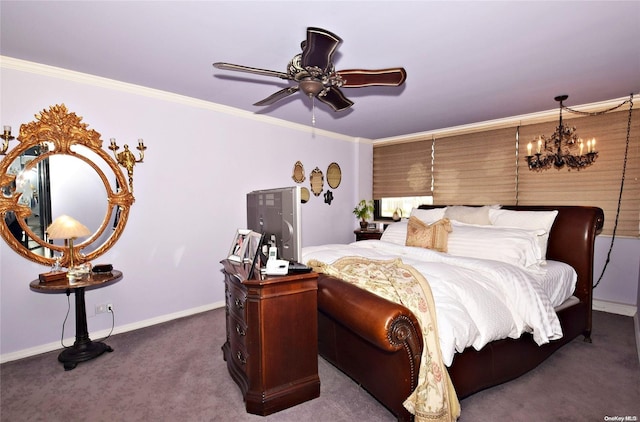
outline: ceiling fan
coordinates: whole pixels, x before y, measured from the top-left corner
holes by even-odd
[[[264,106],[272,104],[296,92],[301,91],[310,98],[315,98],[328,105],[335,111],[343,111],[355,104],[345,97],[340,88],[355,88],[375,86],[401,86],[406,79],[406,72],[404,68],[393,68],[374,70],[353,69],[336,71],[332,60],[334,52],[342,42],[342,38],[322,28],[308,27],[306,40],[301,43],[302,53],[296,55],[289,63],[286,73],[221,62],[212,63],[214,67],[218,69],[244,72],[266,76],[271,76],[293,81],[298,84],[283,89],[254,104],[256,106]]]

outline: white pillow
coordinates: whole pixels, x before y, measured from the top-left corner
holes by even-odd
[[[541,253],[540,260],[544,261],[546,256],[549,234],[558,212],[557,210],[547,211],[529,211],[499,210],[493,209],[489,211],[489,217],[493,226],[508,227],[512,227],[531,230],[541,229],[545,232],[538,238]]]
[[[476,207],[470,206],[450,206],[446,207],[445,216],[451,220],[453,220],[469,224],[488,225],[492,224],[489,218],[489,209],[499,209],[501,205],[488,205],[486,206],[480,206]]]
[[[441,208],[425,209],[413,208],[410,215],[416,217],[427,224],[430,224],[443,218],[445,214],[446,206]]]
[[[452,230],[448,238],[448,251],[450,255],[494,260],[504,262],[526,268],[539,270],[538,265],[540,250],[537,238],[544,230],[527,230],[516,228],[479,225],[471,225],[452,221]]]
[[[406,221],[402,221],[389,224],[381,236],[380,240],[404,246],[406,241],[407,228],[408,222]]]

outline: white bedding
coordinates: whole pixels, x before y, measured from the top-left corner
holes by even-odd
[[[339,244],[305,247],[302,252],[302,262],[306,263],[312,258],[329,264],[344,256],[362,256],[372,259],[389,259],[400,257],[404,263],[413,266],[425,276],[431,286],[436,306],[438,328],[444,363],[450,367],[455,352],[472,346],[478,350],[491,341],[508,337],[517,338],[525,331],[531,332],[538,345],[563,336],[558,318],[553,308],[561,303],[574,292],[576,278],[575,271],[567,265],[559,262],[549,261],[545,267],[545,273],[527,271],[517,266],[497,261],[459,257],[422,248],[402,246],[379,240],[366,240],[347,245]]]

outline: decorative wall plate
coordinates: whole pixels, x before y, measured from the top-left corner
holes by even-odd
[[[301,187],[301,203],[307,203],[310,198],[310,193],[309,189],[305,187]]]
[[[303,164],[302,165],[301,161],[297,161],[294,165],[293,171],[292,178],[296,183],[301,183],[305,180],[305,176]]]
[[[333,200],[333,194],[331,190],[327,190],[324,195],[324,202],[329,205],[331,205],[331,203]]]
[[[333,162],[328,166],[327,173],[327,183],[331,188],[336,189],[340,185],[341,181],[341,171],[340,167],[337,163]]]
[[[315,196],[319,196],[323,190],[324,180],[324,176],[321,170],[317,167],[310,173],[310,181],[311,191]]]

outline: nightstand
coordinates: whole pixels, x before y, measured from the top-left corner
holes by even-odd
[[[381,237],[383,232],[379,230],[366,230],[358,229],[353,231],[356,237],[356,241],[373,239],[374,240],[379,240]]]

